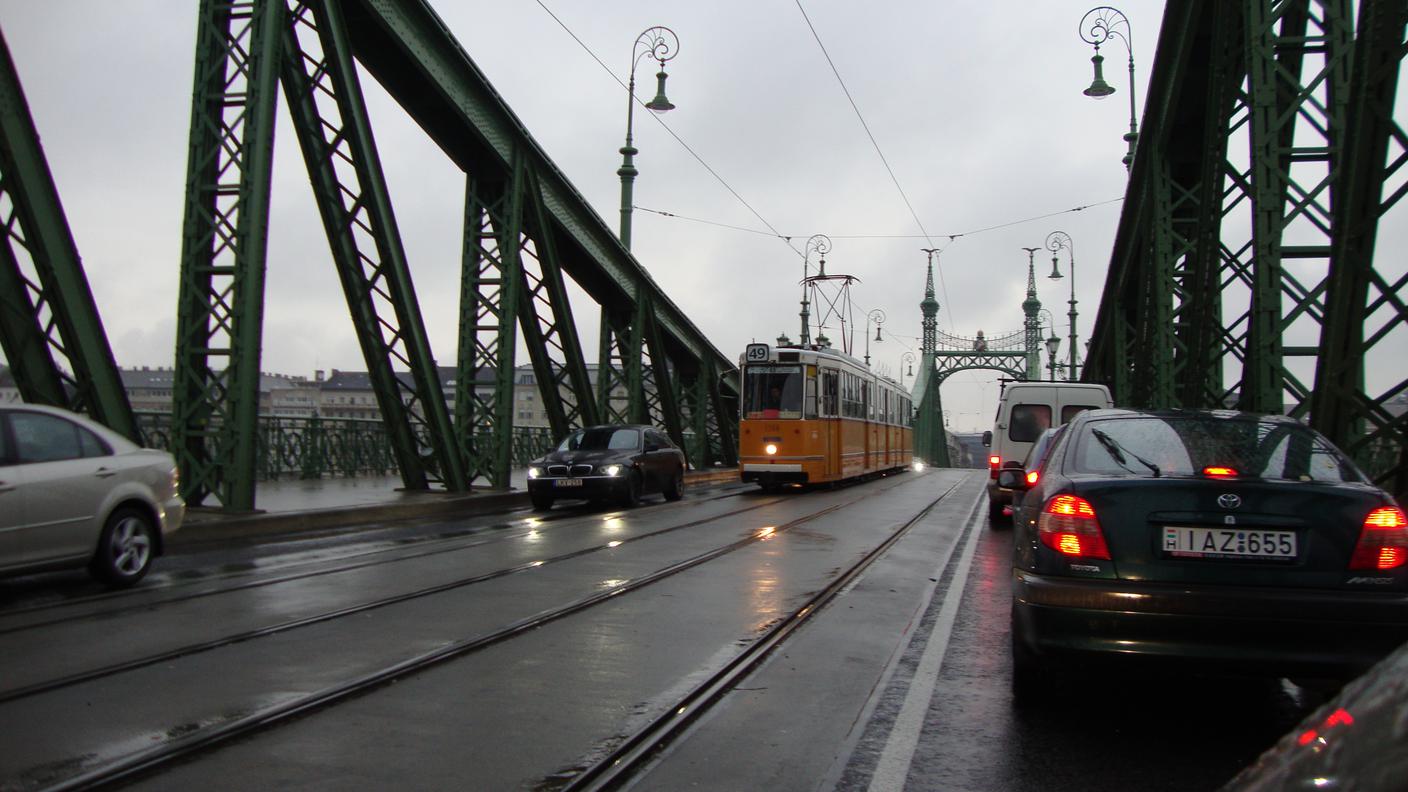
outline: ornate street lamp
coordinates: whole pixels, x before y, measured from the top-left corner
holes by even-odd
[[[902,354],[900,362],[900,380],[902,387],[904,378],[906,376],[905,369],[906,364],[908,364],[908,376],[913,377],[913,363],[916,358],[912,352],[906,352]]]
[[[802,293],[800,317],[801,321],[801,332],[800,343],[804,348],[810,344],[809,320],[810,310],[810,304],[808,292],[809,280],[809,262],[811,255],[815,252],[819,257],[819,272],[824,276],[825,254],[831,250],[832,244],[831,240],[825,234],[815,234],[808,239],[804,254],[804,270],[802,282]]]
[[[1101,6],[1090,10],[1081,20],[1079,31],[1082,40],[1094,46],[1095,53],[1092,58],[1094,77],[1092,84],[1082,93],[1097,99],[1102,99],[1115,93],[1117,89],[1105,82],[1102,71],[1103,58],[1099,53],[1100,46],[1113,36],[1117,38],[1127,46],[1130,104],[1129,132],[1122,137],[1128,143],[1128,151],[1123,161],[1128,171],[1132,166],[1138,134],[1136,120],[1134,61],[1132,50],[1132,30],[1127,17],[1117,9],[1109,6]]]
[[[1053,325],[1052,334],[1045,340],[1045,345],[1048,352],[1048,361],[1049,377],[1053,382],[1056,378],[1056,369],[1058,365],[1056,362],[1056,358],[1061,342],[1059,337],[1055,335],[1054,327]]]
[[[1069,343],[1069,360],[1067,372],[1067,379],[1074,382],[1078,379],[1077,336],[1077,301],[1075,295],[1075,261],[1073,239],[1063,231],[1053,231],[1045,240],[1046,248],[1052,252],[1053,271],[1048,277],[1053,280],[1059,280],[1063,277],[1058,266],[1058,252],[1063,249],[1067,250],[1069,256],[1071,289],[1069,317],[1070,324]]]
[[[631,243],[631,224],[633,201],[632,195],[633,181],[638,172],[633,163],[633,157],[639,152],[633,145],[633,113],[636,100],[634,92],[636,66],[648,56],[658,61],[660,70],[657,74],[657,95],[645,107],[659,114],[675,108],[665,95],[666,74],[664,64],[675,57],[679,48],[678,38],[673,31],[666,27],[656,26],[647,29],[640,34],[634,44],[628,87],[628,115],[625,145],[619,150],[623,157],[622,165],[618,170],[621,182],[620,230],[619,235],[624,246],[629,250]]]
[[[886,319],[886,315],[883,310],[878,308],[870,311],[867,315],[867,323],[865,332],[866,342],[866,350],[864,358],[864,362],[868,366],[870,361],[869,348],[869,327],[871,323],[875,323],[876,331],[875,342],[881,342],[880,327]]]

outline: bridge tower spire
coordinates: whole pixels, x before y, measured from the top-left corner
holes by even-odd
[[[939,249],[922,249],[928,256],[925,296],[920,305],[922,314],[921,369],[916,379],[912,399],[917,411],[914,426],[915,455],[932,465],[947,467],[950,463],[944,429],[939,390],[934,378],[937,344],[937,315],[940,305],[935,297],[933,274],[933,259]]]
[[[1034,252],[1042,248],[1032,247],[1023,247],[1029,256],[1029,264],[1027,296],[1022,305],[1025,316],[1025,327],[1026,380],[1041,380],[1041,363],[1040,352],[1043,344],[1039,314],[1042,305],[1037,297],[1034,270]]]

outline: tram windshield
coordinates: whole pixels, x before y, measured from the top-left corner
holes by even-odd
[[[744,412],[748,419],[802,419],[804,377],[801,365],[750,365],[745,369]]]

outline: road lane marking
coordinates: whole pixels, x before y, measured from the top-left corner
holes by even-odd
[[[904,787],[952,633],[978,543],[977,539],[985,522],[979,515],[970,517],[968,538],[930,635],[920,662],[911,682],[901,709],[889,734],[868,788],[872,792],[901,792]]]

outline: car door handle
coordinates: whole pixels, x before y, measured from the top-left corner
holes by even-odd
[[[102,467],[97,470],[94,475],[99,478],[107,478],[116,475],[116,471],[110,470],[108,468]]]
[[[16,488],[15,485],[2,481],[0,481],[0,493],[12,491]]]

